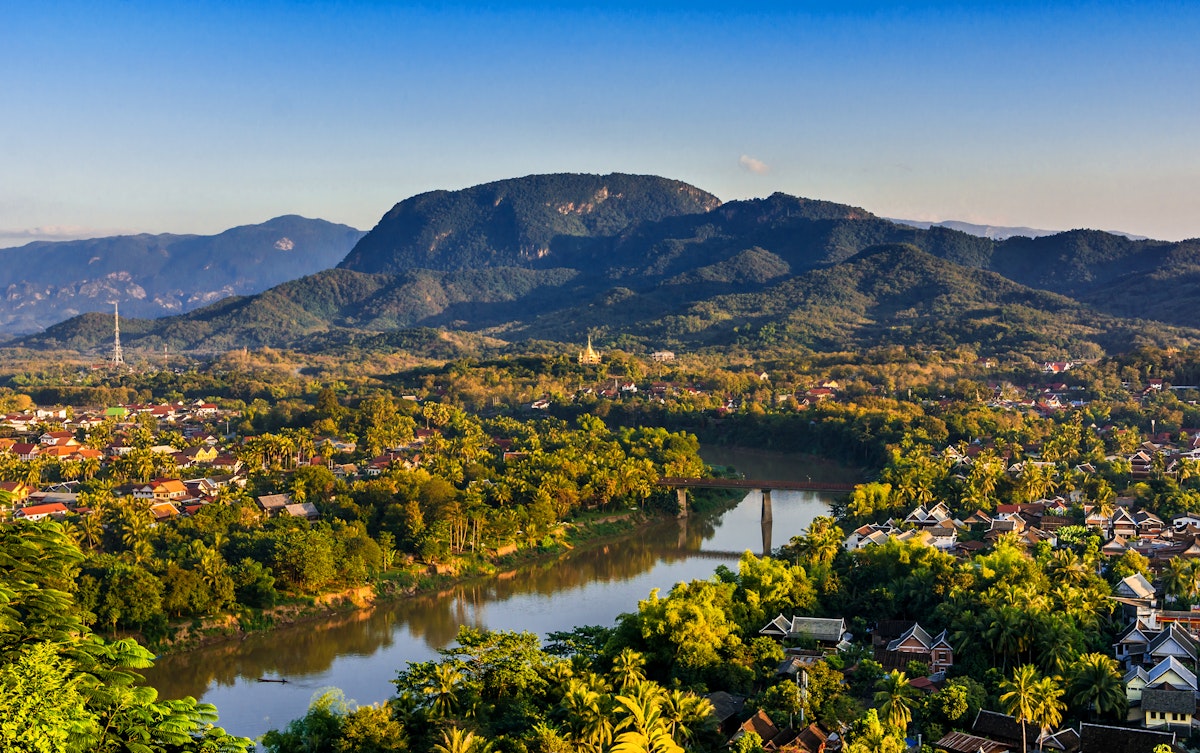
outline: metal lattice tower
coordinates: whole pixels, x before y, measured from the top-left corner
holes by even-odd
[[[114,341],[112,353],[110,360],[111,365],[116,366],[120,366],[124,364],[122,348],[120,340],[119,319],[119,304],[114,303]]]

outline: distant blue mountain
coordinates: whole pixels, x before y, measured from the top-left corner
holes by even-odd
[[[1040,229],[1021,226],[1001,226],[977,224],[954,220],[936,222],[890,218],[892,222],[928,230],[931,227],[942,227],[956,230],[975,236],[997,240],[1004,240],[1014,237],[1022,237],[1035,238],[1059,234],[1064,231]],[[1110,234],[1122,236],[1131,240],[1150,240],[1146,237],[1121,231],[1104,231]]]
[[[236,227],[213,236],[160,234],[144,234],[59,242],[35,242],[16,248],[0,249],[0,334],[21,334],[40,330],[83,312],[111,311],[116,301],[125,315],[152,318],[187,312],[229,296],[253,294],[282,283],[338,264],[364,234],[362,230],[321,220],[287,215],[260,224]]]

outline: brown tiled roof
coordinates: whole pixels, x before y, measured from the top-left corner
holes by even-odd
[[[770,741],[778,735],[779,731],[764,711],[760,709],[746,721],[741,725],[741,729],[747,732],[755,732],[765,741]]]
[[[828,740],[828,736],[817,724],[810,724],[807,728],[801,731],[797,737],[796,740],[802,750],[808,753],[817,753]]]
[[[1009,745],[995,741],[961,732],[950,732],[936,742],[934,747],[953,753],[1002,753],[1010,749]]]

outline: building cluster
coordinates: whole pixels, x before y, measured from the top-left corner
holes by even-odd
[[[141,449],[179,474],[155,477],[146,482],[128,482],[112,488],[113,495],[141,502],[157,522],[196,514],[203,506],[217,502],[223,490],[247,486],[247,469],[241,457],[244,443],[215,428],[241,416],[204,401],[151,405],[134,404],[100,409],[52,407],[5,415],[0,421],[0,428],[10,436],[0,437],[0,462],[21,463],[34,467],[57,462],[62,481],[42,483],[40,467],[29,480],[0,482],[0,497],[14,522],[90,514],[92,510],[80,502],[80,478],[89,478],[138,449],[130,440],[136,429],[153,426],[152,438],[161,444],[138,443]],[[294,502],[286,495],[264,495],[256,501],[264,515],[286,515],[314,519],[320,514],[312,502]],[[355,444],[317,438],[313,445],[329,455],[354,451]],[[183,449],[166,443],[161,432],[170,430],[187,444]],[[90,441],[100,425],[109,427],[104,444]],[[296,462],[326,463],[319,454],[298,458]]]

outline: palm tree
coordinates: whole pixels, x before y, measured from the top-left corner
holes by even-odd
[[[832,518],[826,517],[816,517],[810,525],[806,534],[801,540],[801,548],[803,552],[811,561],[822,564],[831,564],[841,548],[845,538],[843,533]]]
[[[1088,577],[1088,570],[1078,556],[1072,551],[1068,549],[1059,549],[1052,554],[1048,569],[1058,580],[1073,584],[1083,583]]]
[[[714,710],[710,701],[706,698],[677,689],[667,692],[661,707],[664,720],[669,724],[671,737],[685,743],[690,742],[703,725],[713,717]]]
[[[454,665],[442,663],[434,667],[433,674],[425,690],[426,695],[431,699],[431,706],[436,716],[445,718],[459,706],[458,692],[466,677]]]
[[[1064,711],[1066,707],[1061,699],[1065,692],[1052,677],[1043,677],[1037,681],[1034,688],[1035,694],[1035,707],[1033,720],[1040,728],[1039,743],[1048,730],[1061,724]]]
[[[96,457],[89,457],[81,460],[81,475],[86,480],[90,480],[100,471],[102,464],[100,458]]]
[[[1038,674],[1035,666],[1026,664],[1015,669],[1012,679],[1002,680],[999,688],[1003,691],[999,699],[1006,712],[1013,717],[1021,727],[1022,735],[1022,751],[1028,751],[1025,722],[1033,722],[1039,711]]]
[[[141,508],[140,504],[132,501],[122,505],[119,514],[121,525],[121,534],[120,539],[122,544],[135,564],[140,564],[152,557],[153,551],[149,541],[152,528],[150,514],[146,509]]]
[[[646,663],[644,657],[638,652],[626,646],[614,659],[612,672],[619,690],[625,691],[645,680],[644,668]]]
[[[571,680],[567,691],[562,700],[562,706],[567,715],[567,723],[577,744],[590,750],[600,751],[612,741],[612,727],[604,698],[600,693],[594,691],[581,681]]]
[[[1119,715],[1126,707],[1126,698],[1123,687],[1122,678],[1115,660],[1101,653],[1091,653],[1080,656],[1070,669],[1069,697],[1074,706],[1087,708],[1091,715]]]
[[[83,515],[73,522],[73,525],[78,531],[79,540],[90,549],[94,549],[99,543],[103,535],[103,530],[100,521],[98,512],[94,510],[89,514]]]
[[[1196,582],[1194,574],[1191,570],[1191,563],[1181,557],[1176,557],[1171,559],[1163,569],[1161,577],[1164,593],[1176,599],[1189,598],[1194,594]]]
[[[914,699],[915,693],[904,671],[894,670],[876,682],[877,690],[874,699],[887,723],[903,735],[912,717],[912,709],[916,702]]]
[[[630,694],[617,696],[616,700],[624,714],[616,729],[626,730],[617,736],[610,753],[684,753],[684,749],[676,743],[662,714],[663,694],[661,688],[651,682],[640,682]]]
[[[488,753],[491,749],[491,745],[470,731],[463,731],[456,727],[451,727],[443,732],[443,742],[432,747],[436,753]]]
[[[1022,616],[1023,612],[1019,609],[1009,606],[1002,606],[997,610],[991,611],[988,626],[984,632],[985,639],[992,645],[994,653],[1002,657],[1002,666],[1007,667],[1009,658],[1019,656],[1020,652],[1025,648]]]
[[[68,460],[59,461],[58,467],[58,471],[61,478],[65,481],[71,481],[79,478],[82,473],[82,466],[80,461]]]

